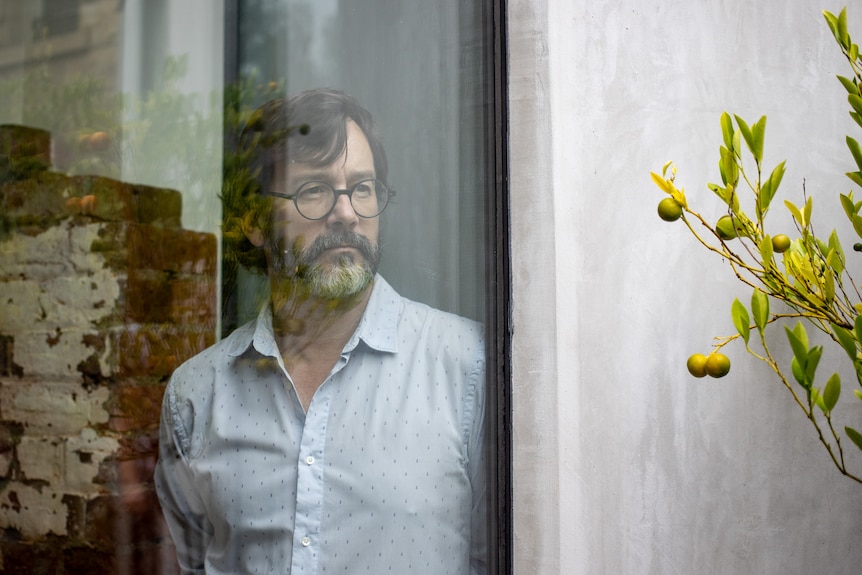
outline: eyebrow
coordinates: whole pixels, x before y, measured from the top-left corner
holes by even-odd
[[[294,176],[288,178],[301,183],[311,181],[322,181],[328,183],[329,175],[327,172],[320,170],[312,170],[306,173],[302,171]],[[360,181],[368,179],[375,179],[376,175],[374,170],[359,170],[347,174],[347,181]]]

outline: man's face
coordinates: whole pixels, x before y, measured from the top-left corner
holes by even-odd
[[[361,218],[355,212],[347,195],[341,195],[330,213],[322,220],[308,220],[298,212],[293,201],[277,197],[273,199],[271,234],[265,241],[271,275],[277,278],[300,281],[313,295],[327,299],[341,299],[359,294],[370,285],[379,262],[379,218]],[[285,162],[276,166],[274,182],[276,192],[293,194],[304,184],[311,181],[325,182],[335,189],[348,189],[360,181],[375,177],[374,158],[367,140],[362,131],[352,120],[348,120],[346,149],[333,163],[323,166]]]

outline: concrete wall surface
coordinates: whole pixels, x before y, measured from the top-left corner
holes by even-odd
[[[648,175],[673,159],[690,202],[707,218],[717,218],[723,210],[704,184],[719,181],[720,112],[727,110],[752,122],[767,115],[765,169],[787,159],[787,171],[771,215],[775,229],[794,233],[782,200],[803,203],[803,186],[815,202],[815,224],[821,236],[838,227],[852,266],[862,263],[849,247],[855,240],[837,198],[854,187],[843,173],[855,169],[844,136],[861,134],[848,115],[846,93],[834,75],[852,75],[821,15],[822,8],[838,13],[842,5],[779,1],[511,0],[508,4],[511,178],[514,290],[515,570],[517,574],[649,574],[862,573],[862,486],[838,474],[799,408],[767,367],[750,357],[738,342],[725,348],[734,368],[726,378],[696,380],[686,373],[685,359],[694,352],[708,352],[715,336],[735,333],[729,309],[735,296],[746,302],[750,295],[718,257],[697,245],[682,223],[668,224],[658,219],[655,206],[663,196]],[[862,403],[843,396],[841,416],[860,427]],[[850,31],[862,38],[862,7],[850,6]],[[825,356],[822,378],[844,365],[840,356]],[[862,457],[845,438],[852,469],[862,472]],[[845,395],[858,385],[849,373],[844,379]]]

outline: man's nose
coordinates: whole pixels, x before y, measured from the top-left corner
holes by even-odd
[[[354,226],[359,219],[351,203],[350,197],[346,194],[342,194],[337,198],[336,202],[327,219],[332,224],[338,224],[348,226]]]

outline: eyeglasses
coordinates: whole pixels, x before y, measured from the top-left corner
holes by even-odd
[[[391,198],[395,195],[395,191],[388,188],[381,182],[375,179],[368,179],[359,182],[348,189],[337,190],[325,182],[313,181],[305,183],[293,194],[286,194],[270,191],[265,194],[292,200],[298,212],[305,218],[311,220],[320,220],[326,218],[332,211],[341,195],[347,195],[353,209],[358,216],[369,219],[379,216],[386,208]]]

